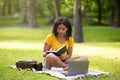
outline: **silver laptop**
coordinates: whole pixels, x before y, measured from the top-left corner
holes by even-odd
[[[71,61],[70,63],[69,61],[68,71],[63,72],[63,74],[67,76],[81,74],[87,74],[88,72],[89,65],[89,61]]]

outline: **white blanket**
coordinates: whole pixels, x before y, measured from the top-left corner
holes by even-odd
[[[76,78],[85,78],[87,76],[94,76],[98,77],[103,74],[105,74],[109,75],[109,72],[105,72],[97,70],[88,70],[88,74],[81,74],[70,76],[66,76],[63,74],[62,73],[64,72],[62,68],[51,67],[53,68],[50,70],[38,71],[35,73],[46,73],[52,76],[58,77],[59,78],[63,78],[67,80],[72,80]]]
[[[32,69],[33,72],[43,74],[41,73],[45,73],[58,78],[62,78],[68,80],[72,80],[76,78],[85,78],[87,76],[94,76],[98,77],[103,74],[109,75],[110,73],[109,72],[105,72],[97,70],[88,70],[88,74],[79,74],[72,76],[66,76],[63,74],[62,73],[64,72],[62,68],[51,67],[53,68],[50,70],[37,71],[34,69]],[[12,68],[17,69],[16,66],[11,65],[7,65]]]

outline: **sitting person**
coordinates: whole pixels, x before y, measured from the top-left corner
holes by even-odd
[[[53,26],[52,33],[47,36],[45,40],[43,51],[43,56],[45,59],[46,63],[46,67],[49,71],[53,66],[56,67],[61,67],[64,69],[62,70],[67,70],[68,66],[69,65],[67,65],[69,61],[74,61],[72,60],[76,61],[81,60],[85,60],[83,61],[87,60],[87,57],[86,56],[82,56],[72,57],[71,59],[72,54],[74,41],[72,37],[72,27],[70,22],[67,18],[61,17],[60,17],[56,19]],[[60,56],[56,56],[55,54],[51,53],[47,54],[46,51],[52,50],[54,51],[55,49],[55,51],[61,47],[61,46],[65,45],[67,46],[67,51],[65,52]]]

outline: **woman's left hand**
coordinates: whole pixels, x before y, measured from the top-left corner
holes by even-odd
[[[60,56],[61,61],[62,60],[65,60],[66,58],[66,56],[62,57],[64,56]]]
[[[60,56],[61,61],[62,60],[65,60],[69,58],[69,55],[65,56]]]

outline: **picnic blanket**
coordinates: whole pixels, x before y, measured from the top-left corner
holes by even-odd
[[[84,78],[88,76],[94,76],[98,77],[103,74],[109,75],[111,73],[107,72],[106,72],[98,70],[88,70],[88,74],[79,74],[75,75],[71,76],[73,75],[69,76],[64,76],[66,75],[62,74],[64,72],[63,68],[52,67],[52,69],[50,70],[44,70],[43,68],[43,71],[37,71],[33,68],[32,67],[32,71],[36,73],[41,74],[45,73],[51,75],[49,76],[54,76],[55,77],[64,79],[69,80],[73,80],[77,78]],[[16,66],[12,65],[8,65],[10,68],[17,69]]]

